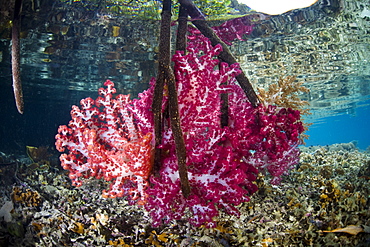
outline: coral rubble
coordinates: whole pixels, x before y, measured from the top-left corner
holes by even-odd
[[[47,170],[35,170],[31,173],[25,171],[32,168],[25,164],[18,164],[18,169],[11,169],[18,180],[19,186],[15,187],[11,184],[2,184],[4,189],[1,193],[0,205],[4,205],[7,201],[11,201],[11,196],[14,190],[19,194],[20,186],[27,186],[21,192],[37,191],[42,199],[37,207],[30,204],[14,202],[9,223],[0,217],[0,242],[6,246],[186,246],[316,246],[367,246],[370,238],[367,228],[370,224],[369,199],[370,191],[367,177],[363,176],[370,161],[370,155],[365,152],[360,152],[355,149],[338,149],[339,144],[325,147],[302,148],[300,163],[278,186],[269,184],[269,175],[259,175],[256,182],[260,189],[251,197],[250,201],[237,206],[240,213],[239,217],[222,213],[214,219],[217,226],[213,228],[196,227],[183,220],[172,221],[157,228],[152,226],[147,212],[140,207],[132,205],[119,198],[107,199],[102,198],[99,189],[105,188],[107,181],[88,180],[80,187],[71,187],[67,175],[52,167]],[[0,180],[6,173],[6,168],[1,167]]]

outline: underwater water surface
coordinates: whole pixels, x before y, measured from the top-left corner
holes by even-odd
[[[3,24],[0,46],[1,107],[2,118],[0,128],[1,137],[0,148],[22,150],[27,145],[44,145],[52,147],[54,135],[58,126],[68,122],[71,105],[79,103],[80,99],[88,97],[96,98],[96,92],[106,79],[114,80],[119,93],[129,93],[134,97],[147,88],[150,78],[156,75],[156,67],[159,21],[154,19],[143,20],[121,16],[109,16],[90,8],[83,13],[78,5],[62,3],[49,5],[45,0],[45,7],[36,11],[25,8],[22,25],[21,56],[21,75],[24,89],[25,105],[25,112],[23,116],[17,114],[14,107],[11,85],[9,29],[6,28],[6,16],[3,14]],[[301,95],[302,100],[308,100],[312,115],[305,117],[306,122],[314,122],[309,133],[310,139],[306,141],[307,145],[324,145],[340,142],[358,141],[360,149],[365,149],[369,144],[368,138],[369,132],[365,127],[367,106],[359,107],[369,101],[370,89],[370,72],[368,31],[370,26],[365,3],[348,1],[320,1],[309,8],[289,12],[269,19],[255,26],[251,34],[244,37],[245,41],[234,41],[231,49],[255,88],[259,87],[264,88],[288,75],[297,76],[297,80],[305,82],[305,86],[310,89],[310,93]]]

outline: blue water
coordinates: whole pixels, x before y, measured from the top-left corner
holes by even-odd
[[[319,121],[310,126],[309,130],[307,133],[310,137],[305,142],[307,146],[314,145],[328,145],[336,143],[346,143],[354,141],[357,142],[357,146],[359,149],[366,150],[370,145],[370,106],[365,106],[356,108],[354,113],[350,114],[334,116],[323,118]]]

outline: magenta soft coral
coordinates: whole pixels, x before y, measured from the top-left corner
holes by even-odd
[[[229,134],[234,131],[227,127],[222,129],[220,122],[221,93],[232,93],[231,88],[225,83],[232,82],[234,77],[240,72],[237,65],[229,66],[224,63],[220,63],[215,57],[222,49],[219,45],[213,48],[206,39],[200,40],[198,36],[195,42],[190,42],[187,55],[177,52],[174,57],[175,67],[175,74],[177,82],[180,117],[187,151],[187,163],[191,194],[187,199],[181,193],[172,133],[170,128],[166,129],[163,147],[167,156],[163,159],[162,166],[159,176],[151,179],[152,186],[147,190],[148,196],[148,202],[145,206],[151,213],[155,225],[159,224],[162,220],[167,221],[181,218],[188,209],[192,215],[189,220],[195,225],[207,224],[211,226],[213,222],[213,217],[218,215],[220,209],[232,214],[238,215],[238,211],[235,207],[242,202],[250,200],[248,196],[257,190],[256,185],[252,183],[256,178],[257,170],[250,164],[243,161],[243,153],[233,149],[229,142]]]
[[[253,183],[258,172],[267,170],[273,177],[272,183],[278,183],[283,175],[298,162],[298,136],[303,130],[299,112],[274,106],[253,108],[244,93],[235,82],[235,76],[240,72],[237,65],[229,66],[218,61],[215,57],[221,51],[221,46],[212,47],[207,39],[194,29],[190,39],[187,56],[178,51],[174,57],[181,121],[187,152],[187,163],[191,194],[189,198],[184,198],[181,192],[172,133],[170,128],[166,129],[163,147],[167,156],[163,160],[159,177],[152,177],[151,181],[152,185],[147,191],[148,195],[148,203],[144,206],[150,211],[155,225],[175,219],[179,219],[188,211],[191,215],[189,221],[198,226],[202,224],[213,225],[213,217],[218,215],[220,209],[230,214],[238,215],[239,211],[234,207],[249,200],[249,196],[257,190],[257,186]],[[229,126],[222,128],[220,124],[221,93],[229,93]]]
[[[276,184],[280,182],[281,176],[291,169],[298,163],[299,155],[299,150],[297,147],[300,141],[299,136],[304,130],[302,122],[300,120],[300,112],[296,110],[288,109],[270,105],[266,107],[261,104],[254,110],[243,95],[242,91],[236,88],[229,100],[230,106],[230,128],[234,129],[230,136],[230,140],[235,150],[243,153],[243,159],[261,172],[267,171],[273,176],[271,183]]]

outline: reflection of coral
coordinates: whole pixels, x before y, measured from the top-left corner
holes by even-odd
[[[213,28],[215,32],[226,44],[231,45],[231,41],[235,40],[236,39],[243,41],[243,35],[245,34],[249,34],[253,31],[253,27],[256,22],[261,19],[261,15],[259,14],[250,14],[252,15],[247,15],[242,17],[229,20],[223,23],[222,25],[214,27]]]
[[[39,205],[42,201],[40,196],[38,192],[36,191],[31,191],[30,189],[26,189],[25,192],[22,188],[18,187],[13,187],[13,191],[11,195],[13,202],[18,203],[20,203],[29,207],[34,207]]]

